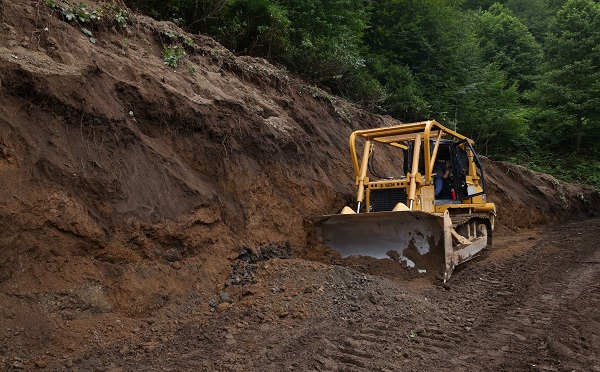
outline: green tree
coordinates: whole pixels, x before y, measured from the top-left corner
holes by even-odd
[[[373,71],[375,77],[384,89],[386,93],[381,104],[385,113],[391,114],[397,118],[409,121],[416,121],[428,116],[431,111],[430,105],[425,97],[422,88],[408,65],[400,65],[385,57],[373,55],[369,60],[369,64]]]
[[[456,85],[460,85],[466,71],[465,61],[472,58],[472,43],[465,42],[465,33],[458,20],[460,16],[458,10],[447,6],[444,1],[432,0],[376,0],[374,5],[369,28],[365,40],[370,52],[369,65],[388,92],[386,107],[394,116],[410,120],[427,117],[434,113],[448,112],[447,99]]]
[[[499,2],[496,0],[464,0],[462,4],[462,8],[468,10],[477,10],[479,9],[486,10],[492,6],[494,4]],[[500,3],[504,3],[506,1],[500,1]]]
[[[223,16],[222,12],[228,0],[123,0],[126,5],[138,11],[151,16],[159,20],[164,20],[173,21],[190,31],[195,32],[208,32],[211,25],[217,22]]]
[[[600,138],[597,133],[600,128],[600,4],[590,0],[569,0],[557,13],[552,22],[545,46],[547,56],[543,74],[538,82],[538,89],[532,97],[540,104],[539,116],[547,120],[541,129],[561,137],[572,138],[575,152],[579,153],[582,149],[586,133],[591,134],[595,144]]]
[[[328,83],[333,85],[345,76],[361,68],[365,63],[362,53],[362,40],[368,14],[368,2],[351,0],[274,0],[281,6],[285,8],[291,23],[290,30],[291,47],[285,57],[286,64],[296,71],[318,82]]]
[[[497,64],[500,69],[507,72],[508,84],[516,83],[521,91],[533,89],[533,76],[538,75],[543,56],[541,47],[536,41],[525,25],[520,22],[507,7],[496,3],[490,7],[488,11],[482,11],[478,13],[476,31],[485,61]]]
[[[339,0],[230,0],[224,10],[221,23],[212,29],[212,34],[227,47],[237,53],[263,56],[284,64],[292,71],[321,85],[325,85],[333,89],[335,93],[342,94],[364,101],[370,100],[365,95],[379,96],[381,88],[365,68],[362,39],[369,10],[369,1]]]
[[[456,95],[454,121],[459,124],[457,129],[476,141],[477,146],[483,154],[487,155],[518,151],[520,145],[525,139],[527,128],[525,116],[526,112],[519,103],[519,96],[516,84],[507,87],[505,73],[499,70],[493,65],[483,64],[472,68],[471,83],[462,86]],[[448,120],[451,124],[454,120]]]
[[[386,111],[399,119],[411,121],[434,118],[475,138],[481,139],[480,143],[490,150],[510,147],[514,138],[520,136],[524,129],[524,121],[517,97],[516,86],[508,83],[504,72],[498,70],[497,66],[483,62],[478,40],[475,36],[472,23],[458,7],[441,0],[380,0],[375,3],[370,28],[366,35],[366,43],[370,49],[369,66],[389,94],[383,106]]]
[[[213,28],[212,33],[218,40],[235,53],[254,55],[277,59],[289,50],[290,46],[289,34],[290,22],[285,9],[269,0],[230,0],[223,11],[221,25]]]
[[[510,9],[517,18],[527,27],[538,43],[542,42],[547,31],[553,13],[551,9],[550,10],[549,0],[508,0],[506,3],[506,7]]]

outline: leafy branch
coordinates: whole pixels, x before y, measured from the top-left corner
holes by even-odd
[[[107,5],[100,9],[92,9],[82,2],[73,5],[65,1],[59,0],[44,0],[44,2],[49,8],[58,10],[63,19],[67,22],[76,22],[80,27],[82,32],[89,38],[92,43],[96,43],[96,40],[88,26],[100,21],[103,16],[107,14],[114,14],[114,20],[119,27],[123,28],[127,27],[130,15],[127,10],[116,6],[114,2]]]
[[[87,36],[92,43],[96,43],[96,39],[94,38],[93,34],[88,28],[84,27],[85,24],[95,22],[100,20],[100,10],[88,9],[87,5],[81,2],[74,5],[67,4],[66,6],[62,6],[55,0],[44,0],[45,4],[50,8],[60,10],[64,20],[68,22],[76,22],[80,27],[82,32]]]
[[[173,68],[177,68],[179,63],[181,59],[185,54],[184,48],[179,45],[173,44],[168,46],[164,45],[164,50],[162,56],[165,65]]]

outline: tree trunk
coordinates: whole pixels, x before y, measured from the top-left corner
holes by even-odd
[[[577,115],[576,118],[575,142],[575,150],[576,154],[579,154],[581,150],[582,135],[583,123],[582,117],[579,115]]]

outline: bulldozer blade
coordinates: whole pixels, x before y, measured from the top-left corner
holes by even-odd
[[[436,214],[420,211],[392,211],[367,213],[329,215],[317,228],[317,233],[321,243],[339,252],[342,258],[350,256],[368,256],[376,258],[390,258],[422,271],[436,271],[445,273],[448,278],[453,268],[452,239],[450,232],[452,228],[451,220],[447,214]]]

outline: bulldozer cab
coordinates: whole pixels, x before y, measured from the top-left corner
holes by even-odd
[[[485,208],[489,210],[492,206],[486,206],[485,183],[483,169],[470,140],[466,137],[434,121],[429,121],[388,127],[364,130],[353,132],[350,138],[350,152],[358,187],[356,212],[377,212],[407,209],[412,210],[419,210],[432,213],[441,213],[449,207],[439,207],[451,204],[465,204],[459,208],[469,210]],[[391,162],[403,167],[404,175],[381,176],[373,165],[376,154],[382,148],[388,152],[395,151]],[[436,175],[436,160],[442,160],[451,172],[451,177],[445,179],[441,195],[435,190],[436,178],[442,175]],[[363,154],[360,160],[358,149],[362,144]]]
[[[453,140],[442,139],[439,144],[437,153],[434,161],[443,161],[449,172],[449,177],[443,180],[443,185],[441,193],[436,199],[436,204],[450,203],[465,200],[477,196],[485,194],[486,190],[484,172],[479,159],[469,140],[465,139],[457,141]],[[403,152],[404,160],[404,174],[410,174],[412,171],[412,165],[414,156],[414,142],[409,142]],[[418,165],[418,173],[425,174],[424,146],[422,142]],[[475,177],[479,179],[480,188],[470,187],[467,181],[469,172],[474,170]],[[431,140],[430,147],[434,148],[436,144],[435,140]]]

